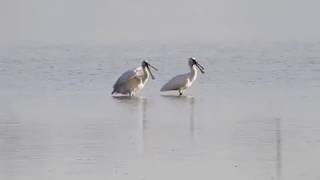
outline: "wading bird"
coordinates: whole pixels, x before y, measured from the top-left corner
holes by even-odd
[[[196,67],[201,71],[199,72],[204,73],[204,68],[197,62],[195,58],[191,57],[188,61],[188,65],[190,66],[190,72],[185,74],[178,75],[174,77],[170,80],[164,85],[163,86],[160,91],[178,91],[180,96],[182,95],[184,90],[190,87],[195,80],[197,76],[197,71]]]
[[[135,96],[139,91],[143,89],[149,78],[150,75],[153,80],[155,78],[154,77],[150,69],[150,67],[157,71],[157,68],[156,68],[148,63],[146,60],[142,61],[141,66],[127,71],[122,74],[115,83],[113,87],[113,90],[111,94],[119,93],[125,95],[131,96]]]

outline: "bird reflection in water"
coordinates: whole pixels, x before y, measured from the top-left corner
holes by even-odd
[[[277,180],[280,180],[281,178],[282,161],[282,156],[281,158],[282,152],[281,154],[282,146],[282,141],[281,124],[281,119],[279,118],[275,118],[276,124],[276,174]]]
[[[196,125],[197,126],[194,116],[195,102],[195,98],[192,96],[185,96],[167,95],[161,95],[161,96],[169,99],[174,100],[174,102],[179,104],[179,106],[182,102],[184,106],[190,106],[188,107],[189,121],[189,130],[192,143],[195,143],[197,134],[196,129],[197,129]]]
[[[195,98],[194,97],[190,97],[188,98],[189,104],[189,127],[192,143],[195,143],[196,139],[196,125],[194,117],[195,100]]]
[[[143,98],[139,100],[139,102],[140,108],[139,106],[140,112],[138,120],[137,136],[138,148],[139,153],[143,154],[145,150],[145,137],[146,139],[145,131],[147,127],[146,111],[147,109],[147,99]]]

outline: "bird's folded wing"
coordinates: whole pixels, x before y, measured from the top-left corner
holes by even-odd
[[[181,74],[183,75],[178,75],[174,77],[165,84],[162,86],[161,91],[162,91],[179,90],[180,88],[185,86],[187,82],[188,75],[186,74]]]
[[[138,76],[137,75],[136,69],[132,70],[129,70],[125,72],[120,76],[116,82],[113,87],[116,88],[118,86],[122,85],[124,83],[128,82],[129,80],[134,78]]]

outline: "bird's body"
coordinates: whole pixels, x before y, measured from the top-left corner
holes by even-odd
[[[141,67],[140,67],[130,70],[127,71],[122,74],[116,82],[113,87],[114,88],[113,93],[129,94],[131,96],[135,94],[142,89],[148,80],[149,79],[149,75],[147,71],[146,71]]]
[[[189,74],[187,73],[175,76],[164,85],[163,86],[161,89],[161,91],[170,91],[175,90],[181,92],[181,93],[186,89],[190,87],[191,87],[192,83],[196,80],[197,76],[197,71],[194,66]]]
[[[162,87],[160,91],[178,91],[180,96],[181,95],[182,95],[184,90],[190,87],[196,79],[197,77],[197,71],[196,67],[197,66],[203,74],[204,73],[203,68],[203,67],[197,63],[194,59],[195,58],[190,58],[189,61],[190,72],[184,74],[178,75],[174,77],[165,84]]]
[[[148,65],[144,65],[145,60],[144,62],[143,60],[142,66],[127,71],[122,74],[118,79],[114,85],[113,88],[112,94],[117,93],[123,94],[126,95],[133,96],[135,95],[142,90],[148,81],[150,74],[153,79],[153,76],[150,71],[149,66],[147,62]]]

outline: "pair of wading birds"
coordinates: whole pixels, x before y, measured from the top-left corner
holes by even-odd
[[[152,79],[155,79],[150,69],[150,67],[157,71],[157,68],[151,65],[146,61],[142,61],[141,66],[131,70],[124,72],[118,79],[115,83],[113,87],[112,95],[116,93],[130,96],[134,96],[140,91],[141,91],[147,82],[150,75]],[[199,68],[200,72],[204,74],[204,68],[197,62],[195,58],[191,57],[188,61],[188,64],[190,68],[190,72],[185,74],[178,75],[174,77],[165,84],[162,87],[160,91],[178,91],[180,96],[182,95],[184,90],[190,87],[195,80],[197,76],[197,71],[196,67]]]

